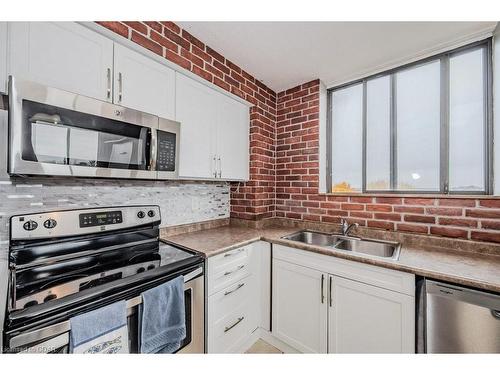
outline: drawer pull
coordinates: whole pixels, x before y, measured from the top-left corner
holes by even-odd
[[[237,251],[225,253],[224,256],[225,257],[227,257],[235,255],[245,250],[243,249],[245,248],[240,248],[242,249],[238,249]]]
[[[236,322],[229,326],[225,327],[224,332],[225,333],[229,331],[240,323],[244,320],[244,319],[243,315],[242,317],[239,317]]]
[[[232,290],[228,291],[225,292],[224,295],[225,296],[229,295],[243,287],[245,284],[246,283],[242,283],[237,286],[237,287]]]
[[[245,266],[243,265],[238,266],[236,269],[235,269],[231,271],[226,271],[224,274],[224,276],[227,276],[244,268]]]

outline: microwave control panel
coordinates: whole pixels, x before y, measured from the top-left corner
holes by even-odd
[[[176,134],[164,131],[158,130],[157,135],[157,148],[158,146],[157,155],[157,171],[166,171],[171,172],[175,171],[176,161]]]

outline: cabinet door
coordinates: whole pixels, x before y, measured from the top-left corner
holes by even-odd
[[[181,123],[180,151],[179,164],[179,176],[183,178],[215,178],[214,174],[215,170],[215,151],[216,119],[217,115],[214,91],[208,87],[181,74],[176,73],[176,120]]]
[[[223,94],[216,93],[218,102],[217,127],[217,148],[218,166],[221,178],[227,180],[248,180],[249,176],[249,108],[245,105]]]
[[[307,353],[325,353],[327,346],[327,324],[326,275],[319,271],[275,259],[273,263],[273,309],[272,330],[274,335],[281,340],[299,351]]]
[[[114,88],[114,102],[118,104],[169,119],[175,119],[175,72],[174,70],[139,53],[130,49],[115,43],[114,48],[114,75],[115,79]]]
[[[9,47],[8,72],[15,77],[37,82],[47,86],[54,87],[102,100],[111,101],[111,87],[113,55],[113,45],[112,41],[78,24],[70,22],[14,22],[9,24]]]
[[[414,353],[414,298],[410,296],[339,277],[329,275],[329,305],[329,346],[329,353]]]
[[[7,22],[0,22],[0,93],[5,93],[7,90]]]

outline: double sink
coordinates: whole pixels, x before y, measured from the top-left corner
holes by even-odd
[[[355,237],[350,237],[339,234],[329,234],[307,230],[303,230],[281,238],[288,240],[321,247],[350,252],[365,256],[376,257],[388,259],[397,260],[399,256],[401,245],[396,242],[382,241],[362,239]]]

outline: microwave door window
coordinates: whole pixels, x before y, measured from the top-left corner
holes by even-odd
[[[70,147],[69,152],[70,164],[80,166],[84,166],[93,167],[97,166],[98,154],[98,146],[99,132],[76,128],[70,128]]]
[[[23,134],[23,159],[36,162],[92,167],[141,170],[147,170],[150,160],[150,145],[151,131],[150,127],[144,127],[120,121],[35,102],[23,99],[23,124],[26,128]]]
[[[68,139],[69,129],[63,126],[39,123],[32,123],[31,140],[34,153],[38,162],[41,162],[57,164],[68,164]]]
[[[112,144],[111,147],[112,147],[109,161],[110,167],[112,167],[117,164],[128,165],[130,164],[132,155],[133,145],[133,141],[125,141],[127,142]]]
[[[98,165],[109,168],[143,169],[145,169],[146,163],[145,159],[143,158],[144,152],[144,143],[142,139],[101,132],[99,136]]]

